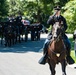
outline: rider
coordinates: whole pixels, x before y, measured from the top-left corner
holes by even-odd
[[[66,30],[68,26],[67,27],[66,19],[60,14],[61,8],[59,5],[55,6],[54,9],[55,13],[51,16],[49,18],[47,22],[48,25],[52,25],[52,26],[57,22],[61,23],[63,26],[63,28],[62,28],[64,32],[67,31]],[[43,53],[44,55],[39,61],[40,64],[45,64],[46,62],[47,56],[47,52],[48,44],[49,44],[52,37],[52,33],[50,32],[46,40],[45,41],[43,48]],[[65,34],[66,33],[64,33],[63,39],[66,47],[67,49],[67,58],[66,58],[69,64],[70,63],[72,63],[68,60],[71,58],[70,55],[71,44],[68,38]]]

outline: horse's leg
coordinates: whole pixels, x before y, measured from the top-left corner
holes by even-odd
[[[1,45],[3,45],[3,32],[1,35]]]
[[[15,36],[13,39],[14,45],[15,43]]]
[[[23,40],[23,32],[21,36],[22,36],[22,42]]]
[[[12,43],[14,46],[14,38],[12,38]]]
[[[2,40],[3,42],[2,34],[1,36],[1,46],[2,44]]]
[[[9,44],[11,47],[12,43],[12,39],[10,38]]]
[[[15,40],[15,45],[17,43],[17,39],[18,35],[16,35]]]
[[[50,62],[49,66],[51,73],[51,75],[55,75],[56,72],[55,69],[56,64],[54,62]]]
[[[25,43],[28,39],[28,32],[26,32],[25,35]]]
[[[54,65],[50,65],[51,75],[55,75],[56,71],[55,73],[55,63]]]
[[[62,71],[62,75],[66,75],[66,60],[64,59],[62,63],[61,61]]]
[[[4,43],[5,47],[6,47],[8,43],[7,38],[7,36],[5,36],[5,45]]]
[[[11,39],[9,37],[8,41],[8,45],[10,48],[11,44]]]
[[[21,43],[21,38],[19,34],[19,43]]]
[[[50,64],[50,67],[51,75],[55,75],[55,70]]]

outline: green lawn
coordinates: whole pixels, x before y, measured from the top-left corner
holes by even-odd
[[[72,57],[75,61],[76,64],[76,59],[74,49],[74,42],[73,37],[68,38],[70,39],[71,43],[71,55]]]
[[[74,52],[75,51],[71,51],[71,55],[72,57],[75,61],[76,64],[76,58]]]

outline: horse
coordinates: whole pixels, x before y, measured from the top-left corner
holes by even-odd
[[[4,32],[5,42],[5,46],[9,46],[9,47],[16,42],[14,42],[15,40],[15,35],[16,37],[15,32],[16,32],[13,25],[11,25],[13,24],[8,22],[6,25],[8,25],[4,28]]]
[[[3,36],[3,27],[1,22],[0,25],[0,32],[1,42],[0,42],[2,46]]]
[[[52,37],[51,41],[48,46],[48,50],[47,54],[48,58],[47,57],[47,62],[49,65],[51,73],[51,75],[55,75],[56,73],[55,69],[56,65],[56,64],[61,63],[62,71],[62,75],[66,75],[66,49],[63,39],[63,33],[64,33],[62,29],[63,27],[64,26],[58,23],[60,22],[57,22],[53,25],[52,30]]]
[[[16,31],[17,35],[16,38],[16,42],[19,41],[17,42],[21,43],[21,38],[23,42],[24,29],[25,29],[23,24],[21,20],[21,19],[18,18],[20,17],[16,18],[15,24],[16,26]],[[21,37],[22,35],[22,39]]]
[[[0,31],[1,43],[0,41],[1,45],[3,45],[3,42],[4,34],[5,22],[0,22]]]

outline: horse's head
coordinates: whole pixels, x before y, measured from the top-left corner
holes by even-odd
[[[60,22],[57,22],[53,25],[52,32],[52,37],[53,39],[57,39],[58,37],[58,40],[61,35],[62,37],[63,30],[62,29],[62,25],[58,23]]]

